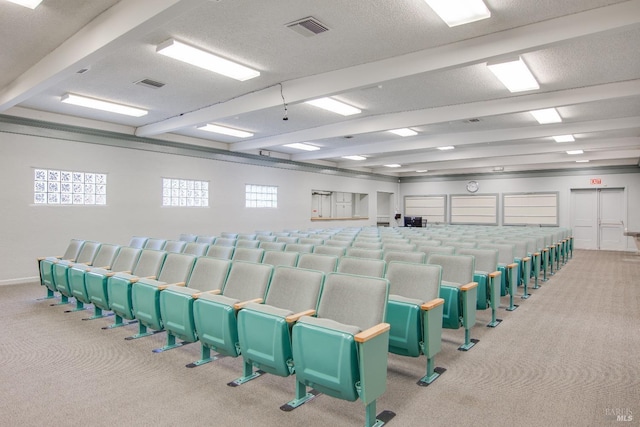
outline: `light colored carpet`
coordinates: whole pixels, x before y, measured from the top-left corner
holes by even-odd
[[[574,257],[527,300],[516,299],[520,307],[512,313],[501,308],[498,317],[505,320],[496,328],[485,328],[491,316],[489,311],[478,311],[478,322],[471,335],[481,341],[468,352],[456,351],[464,336],[463,330],[443,330],[443,350],[436,358],[436,365],[448,370],[428,388],[414,384],[424,373],[426,360],[389,355],[387,391],[378,402],[378,411],[389,410],[398,414],[388,425],[405,426],[640,426],[640,256],[615,252],[575,251]],[[218,426],[262,425],[267,426],[358,426],[364,424],[364,408],[361,402],[345,402],[322,395],[290,413],[282,412],[278,407],[294,397],[294,377],[282,378],[266,375],[235,389],[225,384],[241,375],[242,359],[227,358],[190,370],[184,365],[199,358],[200,346],[196,343],[157,355],[150,350],[164,345],[165,333],[130,342],[122,339],[138,331],[135,325],[107,331],[100,329],[113,319],[80,321],[92,312],[63,313],[69,306],[49,307],[51,301],[35,300],[46,293],[39,284],[0,286],[0,321],[3,325],[0,346],[0,426],[85,426],[209,425]],[[632,421],[617,421],[617,414],[631,416]]]

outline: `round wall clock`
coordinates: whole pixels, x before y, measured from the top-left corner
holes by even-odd
[[[477,192],[479,188],[479,183],[476,181],[472,181],[474,180],[470,181],[466,184],[466,188],[468,192],[473,193]]]

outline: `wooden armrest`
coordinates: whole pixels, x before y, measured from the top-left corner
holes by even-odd
[[[519,265],[516,263],[513,263],[509,264],[505,267],[512,269],[513,268],[515,268]]]
[[[536,256],[540,256],[540,252],[534,252],[533,255]]]
[[[460,287],[460,290],[463,291],[467,291],[474,288],[478,286],[478,283],[476,282],[471,282],[467,284]]]
[[[497,277],[501,275],[501,272],[499,271],[495,271],[491,273],[489,273],[489,277],[493,278]]]
[[[293,314],[286,317],[285,319],[287,323],[293,323],[298,321],[301,317],[306,316],[311,316],[315,315],[316,311],[312,309],[308,310]]]
[[[531,258],[527,256],[528,257],[524,257],[522,258],[523,262],[526,262],[531,260]]]
[[[359,333],[354,336],[355,341],[362,343],[367,341],[389,330],[391,325],[387,323],[381,323],[366,330]]]
[[[547,252],[550,250],[548,248],[544,248],[543,250],[542,248],[542,252]]]
[[[167,284],[163,284],[158,286],[158,289],[162,291],[163,290],[164,290],[170,286],[176,286],[185,287],[187,283],[183,282],[176,282],[178,283]]]
[[[198,299],[202,294],[208,293],[213,295],[217,295],[221,293],[221,290],[218,289],[214,290],[208,291],[192,294],[192,298],[194,299]]]
[[[241,309],[250,302],[260,303],[264,302],[262,298],[257,298],[250,300],[241,302],[234,304],[234,309],[239,310]]]
[[[421,305],[421,309],[425,311],[428,311],[436,307],[444,304],[445,300],[441,298],[437,298],[433,300],[432,300]]]
[[[47,258],[48,257],[37,257],[37,261],[41,261]]]

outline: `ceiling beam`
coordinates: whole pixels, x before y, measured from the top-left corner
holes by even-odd
[[[114,52],[129,43],[136,42],[144,35],[167,23],[179,15],[201,4],[207,3],[207,0],[128,0],[121,1],[101,14],[12,82],[0,90],[0,112],[5,111],[71,76],[79,70]]]
[[[633,0],[621,3],[544,21],[520,27],[395,57],[289,81],[282,83],[283,91],[289,104],[319,97],[331,95],[421,73],[432,72],[483,62],[497,57],[536,50],[577,38],[621,29],[640,24],[640,0]],[[246,113],[281,105],[280,85],[258,91],[161,121],[139,127],[136,131],[136,136],[150,136]],[[237,150],[251,150],[260,146],[249,142],[238,145]]]
[[[363,162],[357,162],[358,166],[367,167],[374,169],[386,164],[399,163],[397,164],[412,165],[394,169],[395,172],[413,171],[417,169],[433,169],[434,165],[455,161],[472,161],[486,158],[494,166],[506,166],[509,160],[515,156],[522,157],[540,154],[561,154],[565,156],[565,151],[575,149],[581,149],[590,154],[598,153],[603,159],[609,156],[608,151],[633,148],[640,149],[640,137],[627,137],[623,138],[597,139],[591,140],[580,140],[570,143],[557,143],[552,141],[544,142],[522,142],[512,145],[484,146],[480,148],[469,147],[458,150],[442,151],[434,150],[426,153],[409,156],[388,158],[374,164]],[[340,163],[339,167],[344,167],[345,163]],[[389,170],[389,168],[384,168],[380,170]]]
[[[341,148],[301,153],[292,155],[290,159],[298,161],[335,158],[350,155],[395,153],[407,151],[427,149],[450,145],[461,146],[477,144],[549,137],[559,135],[600,132],[621,129],[627,129],[640,128],[640,116],[632,117],[552,124],[542,126],[538,125],[526,127],[463,132],[412,137],[403,139],[397,138],[378,142],[353,145]],[[371,162],[377,162],[379,158],[375,157]],[[393,156],[398,159],[401,156]]]
[[[601,160],[636,159],[640,156],[640,147],[634,148],[606,151],[607,152],[586,152],[582,155],[571,155],[560,153],[544,153],[522,156],[518,155],[501,157],[499,162],[494,158],[476,158],[435,162],[431,164],[424,164],[419,167],[407,169],[393,169],[393,173],[413,172],[417,169],[426,169],[430,172],[435,172],[441,170],[449,172],[457,169],[464,170],[468,170],[472,168],[492,168],[496,166],[502,166],[507,170],[511,167],[526,165],[528,169],[537,169],[538,165],[554,163],[559,163],[574,162],[577,160],[584,160],[597,161]],[[375,173],[390,173],[390,168],[376,168],[371,171]]]
[[[371,116],[269,137],[234,143],[230,147],[230,151],[242,151],[265,148],[286,144],[380,131],[398,128],[418,126],[483,117],[523,112],[539,109],[564,106],[632,96],[640,96],[640,79],[557,91],[514,96],[486,101],[482,101],[394,113],[385,115]]]

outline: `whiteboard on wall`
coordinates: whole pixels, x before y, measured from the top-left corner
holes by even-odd
[[[405,196],[404,216],[420,216],[429,223],[446,223],[446,207],[447,195],[415,195],[411,196]]]
[[[558,192],[542,192],[538,193],[515,193],[503,194],[503,225],[535,225],[558,226],[559,207],[558,204]]]
[[[498,194],[483,194],[481,195],[451,195],[451,224],[474,224],[497,225],[498,221],[498,209],[497,205],[498,201]]]

